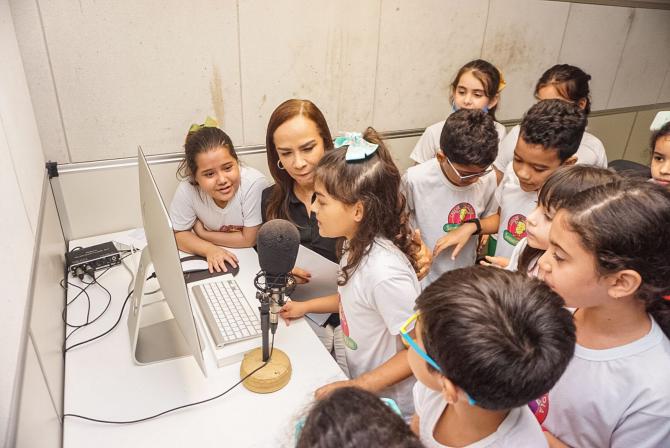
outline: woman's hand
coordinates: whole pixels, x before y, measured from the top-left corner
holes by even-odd
[[[227,262],[234,267],[237,267],[238,259],[234,254],[221,247],[212,244],[206,253],[208,268],[210,273],[217,272],[227,272],[227,268],[224,263]]]
[[[417,275],[418,280],[425,278],[429,271],[432,263],[432,253],[421,238],[421,234],[419,229],[415,229],[412,240],[421,247],[415,254],[415,258],[418,270]]]
[[[285,322],[287,326],[289,325],[291,320],[297,319],[303,316],[308,312],[305,302],[288,301],[281,308],[279,313],[282,318]]]
[[[309,283],[311,276],[311,274],[307,271],[303,269],[296,267],[291,271],[291,272],[297,284],[302,284]]]

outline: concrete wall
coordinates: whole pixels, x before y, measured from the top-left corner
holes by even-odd
[[[282,101],[293,96],[312,99],[324,112],[333,132],[363,128],[371,123],[381,131],[424,127],[443,118],[449,108],[448,85],[460,65],[482,56],[501,68],[509,85],[502,94],[499,119],[518,118],[533,103],[532,86],[544,70],[557,62],[577,64],[593,75],[593,101],[595,110],[670,102],[670,11],[535,0],[397,0],[359,1],[295,0],[196,1],[158,0],[105,2],[57,0],[10,0],[46,157],[62,163],[133,156],[139,143],[150,154],[178,152],[189,124],[209,114],[217,117],[236,145],[262,144],[269,114]]]

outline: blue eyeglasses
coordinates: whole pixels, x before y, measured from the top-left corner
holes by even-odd
[[[420,313],[415,313],[406,321],[400,329],[400,333],[403,339],[409,347],[410,347],[423,359],[442,374],[442,370],[439,366],[416,342],[408,333],[412,331]],[[469,405],[475,405],[476,401],[465,391]]]

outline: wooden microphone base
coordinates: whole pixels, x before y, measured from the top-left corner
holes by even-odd
[[[242,383],[249,390],[256,393],[271,393],[281,389],[289,382],[291,376],[292,370],[290,361],[287,355],[281,350],[274,348],[270,359],[267,365],[252,375]],[[243,378],[263,364],[262,357],[262,349],[258,348],[249,352],[245,355],[240,367],[240,378]]]

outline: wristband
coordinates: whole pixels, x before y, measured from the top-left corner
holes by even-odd
[[[477,218],[472,218],[474,219],[470,219],[463,222],[463,224],[468,223],[474,223],[476,226],[476,232],[473,234],[475,235],[479,235],[481,232],[481,224],[479,219]]]

